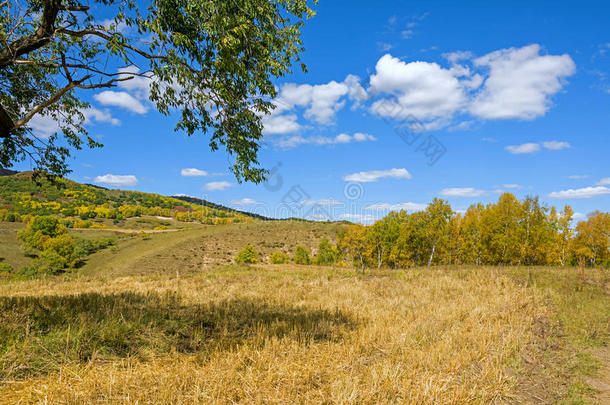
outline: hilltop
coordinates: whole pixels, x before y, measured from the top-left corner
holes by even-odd
[[[14,172],[3,169],[0,179],[0,218],[10,222],[21,221],[23,216],[56,215],[80,221],[79,227],[88,227],[95,226],[102,227],[112,225],[122,227],[127,219],[135,217],[150,216],[161,220],[172,219],[182,222],[197,222],[210,225],[270,219],[256,214],[235,210],[225,206],[198,199],[186,197],[169,197],[151,193],[111,189],[91,184],[83,184],[67,179],[58,179],[53,183],[47,180],[42,180],[37,183],[32,180],[32,172]],[[151,220],[151,226],[169,226],[170,224]]]

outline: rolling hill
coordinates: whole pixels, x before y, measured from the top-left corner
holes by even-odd
[[[236,210],[203,200],[187,197],[169,197],[151,193],[109,189],[95,185],[78,183],[72,180],[60,179],[53,183],[43,180],[38,183],[31,181],[32,172],[13,172],[2,168],[0,180],[0,219],[12,222],[19,222],[23,216],[49,215],[57,215],[77,221],[89,221],[90,225],[121,225],[127,218],[150,216],[174,219],[181,222],[197,222],[210,225],[270,219],[255,214]]]

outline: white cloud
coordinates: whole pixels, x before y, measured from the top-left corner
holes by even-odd
[[[107,174],[95,177],[94,180],[95,183],[112,185],[113,186],[133,186],[137,184],[138,180],[136,176],[132,175],[122,175]]]
[[[60,117],[57,121],[53,116],[37,114],[28,122],[27,126],[32,129],[34,135],[40,138],[46,139],[55,133],[60,131],[60,125],[65,124],[65,120]],[[84,117],[84,125],[92,125],[96,123],[108,123],[114,126],[117,126],[121,124],[120,120],[113,117],[108,110],[100,110],[93,107],[80,110]]]
[[[220,181],[218,182],[212,182],[208,183],[205,185],[205,189],[209,191],[223,191],[228,188],[233,186],[233,184],[225,181]]]
[[[607,186],[605,185],[610,185],[610,177],[606,178],[603,178],[596,182],[596,185]]]
[[[472,59],[474,56],[472,52],[470,51],[456,51],[454,52],[444,53],[442,56],[447,59],[450,63],[454,64],[460,61]]]
[[[273,113],[277,115],[283,112],[292,110],[296,107],[305,107],[304,117],[319,124],[328,125],[333,123],[336,113],[344,107],[346,96],[351,99],[357,101],[361,101],[365,100],[367,96],[366,92],[360,84],[359,77],[349,74],[343,82],[332,81],[328,83],[318,85],[287,83],[281,86],[278,97],[272,101],[276,106]]]
[[[568,199],[572,198],[577,199],[593,198],[598,196],[610,194],[610,188],[602,186],[596,187],[588,187],[576,189],[571,189],[554,192],[550,193],[549,196],[550,198],[561,199]]]
[[[467,102],[463,87],[455,76],[455,72],[443,68],[437,64],[419,61],[407,63],[386,53],[376,64],[375,73],[371,75],[369,93],[390,95],[391,97],[375,101],[370,110],[375,114],[385,118],[404,119],[413,117],[420,120],[430,120],[450,117]]]
[[[522,186],[518,184],[503,184],[503,187],[509,189],[522,189]]]
[[[587,217],[587,215],[582,213],[575,212],[574,214],[573,212],[573,220],[578,221],[585,220]]]
[[[545,141],[547,142],[542,142],[542,144],[546,149],[551,150],[560,150],[568,148],[572,147],[571,146],[568,142],[558,141]]]
[[[403,39],[409,39],[413,36],[414,32],[414,30],[410,29],[406,29],[401,32],[401,35]]]
[[[523,143],[525,144],[517,145],[510,145],[505,147],[506,150],[513,154],[527,154],[534,153],[540,150],[540,145],[537,143]]]
[[[471,187],[467,187],[465,188],[446,188],[440,191],[440,195],[448,197],[477,197],[482,196],[486,194],[485,190],[476,189]]]
[[[122,73],[118,76],[123,79],[126,78],[131,77],[131,79],[119,82],[119,86],[132,94],[139,99],[148,99],[150,94],[150,87],[155,77],[151,74],[146,77],[142,76],[134,76],[134,74],[140,73],[140,69],[133,65],[123,68],[119,68],[117,72]]]
[[[380,51],[385,52],[386,52],[390,51],[393,47],[393,45],[388,43],[382,42],[378,42],[377,45]]]
[[[533,119],[544,115],[548,110],[551,104],[551,97],[562,89],[565,78],[575,74],[575,63],[569,55],[540,55],[541,48],[537,43],[526,47],[504,49],[493,52],[474,60],[474,66],[489,68],[489,75],[481,92],[477,94],[470,107],[471,114],[486,119]]]
[[[230,200],[229,202],[234,205],[238,205],[242,206],[259,204],[259,202],[253,199],[249,198],[242,198],[244,199],[236,200]]]
[[[93,107],[90,107],[82,111],[82,112],[85,117],[85,123],[90,124],[94,121],[101,123],[108,123],[114,126],[117,126],[121,124],[121,120],[114,118],[108,110],[100,110]]]
[[[506,150],[513,154],[528,154],[538,152],[541,148],[541,146],[549,150],[560,150],[572,147],[568,142],[560,141],[546,141],[539,143],[526,143],[519,145],[510,145],[505,147]]]
[[[354,222],[367,223],[371,223],[379,219],[380,219],[379,216],[368,214],[358,214],[346,213],[340,215],[340,218],[346,220]]]
[[[352,138],[353,140],[358,142],[369,141],[376,141],[377,139],[373,136],[368,134],[362,133],[355,133]]]
[[[347,144],[353,142],[375,141],[378,139],[369,134],[361,133],[356,133],[353,135],[343,133],[336,136],[334,138],[321,136],[316,136],[306,137],[299,135],[295,135],[287,137],[275,139],[272,141],[276,146],[287,149],[293,148],[303,144],[326,145]]]
[[[307,199],[309,200],[305,200],[301,203],[304,205],[325,205],[323,206],[339,205],[343,204],[342,202],[334,199],[325,199],[315,200]]]
[[[94,95],[94,99],[103,105],[107,105],[121,107],[138,114],[145,114],[149,109],[137,99],[127,92],[104,91]]]
[[[295,114],[277,115],[272,114],[264,116],[262,120],[264,128],[263,133],[267,135],[281,134],[285,134],[297,132],[301,129],[301,125],[297,121],[297,117]]]
[[[343,179],[346,181],[361,182],[361,183],[368,182],[375,182],[383,178],[410,179],[411,175],[406,169],[402,168],[395,168],[388,170],[377,170],[364,172],[360,172],[344,176]]]
[[[117,23],[114,19],[105,19],[103,20],[95,23],[102,26],[108,31],[112,32],[116,32],[124,34],[129,28],[126,23],[122,21]]]
[[[399,211],[403,210],[408,211],[421,211],[426,210],[427,204],[423,204],[410,202],[403,203],[394,204],[386,203],[378,203],[369,205],[363,208],[366,210],[381,211]]]
[[[190,177],[207,176],[208,172],[199,169],[193,168],[185,168],[181,170],[181,176]]]
[[[568,179],[576,180],[577,179],[585,179],[591,177],[588,175],[572,175],[568,176]]]

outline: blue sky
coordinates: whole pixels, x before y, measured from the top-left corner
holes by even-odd
[[[610,210],[610,114],[610,27],[610,6],[604,2],[482,2],[414,1],[352,2],[320,1],[316,15],[304,28],[306,74],[299,72],[277,81],[279,93],[274,114],[265,120],[265,144],[259,160],[275,174],[266,185],[240,184],[229,174],[230,161],[222,151],[209,152],[206,134],[189,137],[173,131],[175,120],[159,115],[144,97],[146,84],[135,80],[108,92],[86,93],[92,104],[89,131],[106,146],[101,149],[76,151],[71,166],[73,180],[168,195],[184,194],[272,216],[299,216],[371,222],[391,209],[422,209],[434,196],[447,199],[455,210],[465,210],[471,203],[495,201],[501,191],[512,191],[518,198],[537,194],[548,206],[570,204],[581,219],[592,210]],[[51,127],[41,119],[36,129],[44,133]]]

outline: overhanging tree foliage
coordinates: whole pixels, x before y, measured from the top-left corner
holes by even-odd
[[[292,65],[299,62],[303,48],[299,33],[305,19],[314,15],[306,0],[164,0],[140,1],[90,0],[87,5],[75,0],[0,0],[0,147],[0,165],[10,167],[18,161],[30,158],[38,171],[58,175],[69,173],[66,161],[72,148],[80,149],[85,142],[89,147],[102,146],[87,134],[85,113],[89,105],[82,97],[82,90],[108,88],[139,77],[150,79],[149,98],[162,114],[180,116],[176,128],[192,135],[199,132],[210,133],[209,147],[214,151],[223,146],[233,158],[232,169],[238,180],[260,182],[267,172],[260,167],[257,158],[262,132],[261,118],[273,108],[269,100],[277,94],[272,79],[289,73]],[[58,125],[58,132],[46,139],[37,136],[32,130],[32,119],[38,114],[52,118]]]

